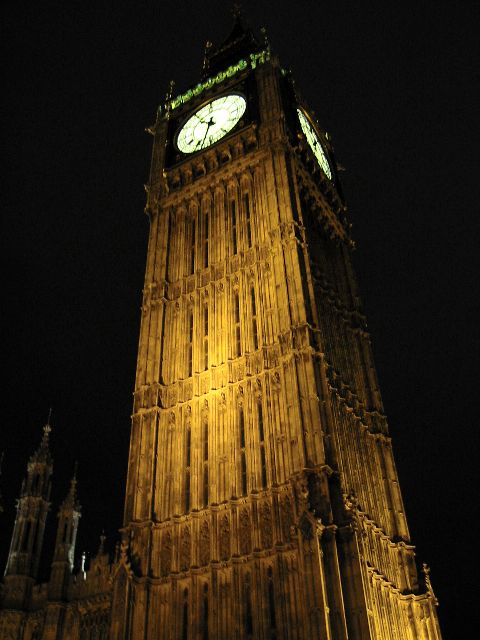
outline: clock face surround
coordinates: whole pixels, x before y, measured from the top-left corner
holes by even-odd
[[[318,135],[310,121],[301,109],[297,108],[297,112],[301,127],[306,139],[316,158],[321,168],[330,181],[332,178],[332,172],[325,152]]]
[[[244,96],[238,93],[231,93],[215,99],[203,106],[190,116],[180,128],[176,136],[175,143],[178,150],[186,154],[193,153],[204,149],[212,145],[230,132],[240,120],[246,109],[246,100]]]

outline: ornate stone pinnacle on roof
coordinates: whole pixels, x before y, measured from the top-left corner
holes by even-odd
[[[49,435],[52,430],[50,423],[51,422],[52,408],[50,407],[47,421],[43,428],[43,432],[44,434],[42,438],[42,446],[44,443],[48,445]]]
[[[266,27],[264,26],[262,26],[260,30],[262,34],[264,41],[264,45],[265,49],[270,50],[270,44],[268,36]]]
[[[240,2],[234,2],[232,10],[233,17],[238,20],[239,19],[241,19],[242,15],[242,7]]]
[[[73,499],[74,497],[75,499],[76,495],[77,477],[78,463],[79,462],[75,461],[74,470],[70,485],[70,497],[71,495]]]
[[[104,545],[106,538],[104,531],[105,530],[102,530],[102,534],[100,536],[100,542],[97,554],[97,556],[103,555],[105,553],[104,549]]]

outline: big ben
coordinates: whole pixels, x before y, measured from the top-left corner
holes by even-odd
[[[258,41],[237,15],[232,33],[219,47],[207,45],[201,82],[177,97],[170,92],[151,129],[153,148],[146,209],[150,223],[135,389],[121,554],[114,581],[111,640],[155,638],[185,640],[247,638],[285,640],[408,639],[439,640],[435,598],[428,576],[418,576],[367,330],[351,262],[353,242],[331,142],[265,40]]]

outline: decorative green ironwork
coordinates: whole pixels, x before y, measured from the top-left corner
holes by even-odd
[[[220,72],[212,78],[208,78],[205,82],[197,84],[196,86],[166,103],[165,108],[168,112],[175,109],[197,96],[207,89],[224,81],[224,80],[233,76],[249,67],[255,69],[258,65],[263,64],[270,59],[270,53],[267,49],[257,53],[251,53],[248,59],[242,59],[235,64]]]

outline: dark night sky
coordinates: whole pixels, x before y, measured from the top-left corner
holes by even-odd
[[[54,3],[10,3],[3,11],[4,30],[2,228],[4,350],[0,449],[5,451],[1,488],[6,512],[0,517],[0,558],[3,568],[13,521],[14,503],[29,454],[37,447],[50,405],[53,409],[52,449],[55,459],[52,528],[58,503],[65,493],[75,460],[79,461],[79,492],[83,510],[78,549],[94,552],[103,527],[112,543],[121,522],[148,222],[143,210],[152,139],[143,131],[152,121],[172,77],[179,92],[198,82],[205,40],[221,41],[231,28],[230,2],[202,2]],[[421,2],[319,3],[302,0],[280,10],[278,2],[242,2],[246,16],[255,29],[266,24],[273,50],[286,68],[291,66],[299,89],[333,139],[338,160],[346,169],[342,176],[357,246],[356,267],[367,314],[411,532],[420,558],[430,564],[446,638],[457,636],[453,630],[474,600],[471,549],[474,543],[478,446],[474,362],[478,346],[475,256],[478,245],[478,163],[473,151],[479,125],[474,115],[474,58],[478,56],[476,25],[479,17],[475,6]]]

